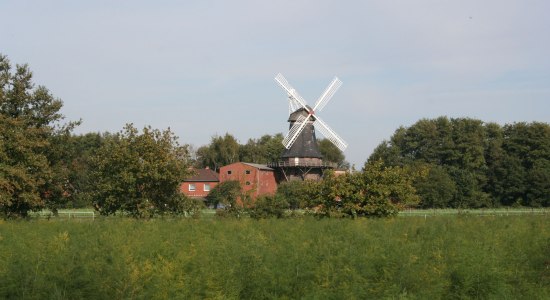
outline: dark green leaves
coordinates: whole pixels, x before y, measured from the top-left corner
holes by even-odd
[[[129,123],[123,131],[106,140],[98,151],[92,164],[94,169],[93,177],[95,183],[94,206],[101,214],[108,215],[123,212],[135,217],[148,218],[159,214],[184,212],[185,203],[186,199],[181,195],[178,189],[179,185],[188,174],[189,160],[187,147],[179,146],[173,133],[169,130],[161,131],[147,127],[141,133]]]
[[[428,179],[414,183],[422,197],[421,207],[444,207],[475,208],[503,205],[548,206],[550,184],[548,179],[550,171],[550,125],[543,123],[516,123],[503,126],[493,123],[484,123],[479,120],[464,118],[451,119],[441,117],[436,119],[423,119],[407,128],[402,127],[397,130],[389,141],[385,141],[376,148],[369,161],[382,159],[387,166],[409,166],[415,168],[421,165],[430,169]]]

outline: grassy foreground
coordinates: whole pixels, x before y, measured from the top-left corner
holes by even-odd
[[[528,216],[437,216],[429,218],[414,217],[377,220],[317,220],[308,218],[287,220],[251,220],[187,219],[138,221],[129,219],[109,218],[86,222],[42,220],[28,221],[0,221],[0,299],[71,299],[92,298],[96,299],[151,298],[177,299],[278,298],[341,298],[345,299],[386,298],[447,298],[550,299],[550,217],[546,215]]]

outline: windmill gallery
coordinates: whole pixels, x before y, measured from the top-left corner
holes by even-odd
[[[342,83],[336,76],[318,99],[313,107],[309,106],[306,102],[288,82],[282,74],[278,74],[274,79],[288,95],[289,115],[288,120],[290,129],[282,141],[285,148],[278,161],[272,162],[266,165],[243,162],[239,162],[224,166],[219,169],[219,174],[210,169],[196,170],[195,175],[185,180],[181,186],[181,191],[191,197],[206,197],[210,190],[218,184],[225,181],[238,181],[244,191],[249,193],[253,198],[266,194],[274,194],[278,183],[286,181],[303,180],[321,180],[326,170],[333,170],[337,167],[335,163],[324,162],[318,146],[316,135],[316,129],[342,151],[346,149],[347,143],[340,137],[317,115],[329,102]]]

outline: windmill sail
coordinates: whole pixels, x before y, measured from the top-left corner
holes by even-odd
[[[313,126],[319,129],[319,131],[337,147],[342,151],[346,150],[347,143],[340,137],[323,121],[314,112],[321,111],[331,99],[342,83],[336,76],[333,80],[321,95],[317,101],[313,109],[307,105],[305,101],[288,82],[284,76],[279,73],[275,78],[279,85],[286,91],[289,96],[289,110],[295,110],[289,115],[300,113],[295,120],[288,120],[294,122],[289,131],[283,140],[283,144],[286,149],[290,149],[303,133],[305,128],[309,126],[307,139],[315,140],[314,130]],[[310,144],[315,141],[305,141]]]

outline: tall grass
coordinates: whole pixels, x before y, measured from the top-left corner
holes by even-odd
[[[35,299],[78,299],[87,298],[110,299],[133,298],[187,299],[340,298],[349,299],[380,298],[447,298],[550,299],[550,218],[544,215],[503,217],[449,216],[425,218],[416,217],[372,220],[318,220],[306,218],[287,220],[178,219],[141,221],[113,218],[101,219],[91,222],[47,221],[0,221],[0,298]]]

